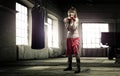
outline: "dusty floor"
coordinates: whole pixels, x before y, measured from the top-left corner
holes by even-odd
[[[0,76],[120,76],[120,64],[114,64],[115,60],[108,60],[107,58],[103,57],[81,57],[81,73],[77,74],[74,74],[74,71],[76,68],[75,58],[73,58],[73,70],[71,71],[63,71],[63,69],[67,67],[67,59],[66,57],[64,58],[53,58],[42,60],[32,60],[20,61],[9,63],[5,63],[3,64],[4,66],[1,65],[0,68]]]

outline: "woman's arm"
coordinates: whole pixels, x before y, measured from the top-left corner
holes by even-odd
[[[66,29],[69,31],[70,30],[70,26],[68,18],[64,18],[64,21],[63,19]]]
[[[75,20],[72,20],[71,27],[72,30],[75,31],[77,29],[79,21],[78,18],[75,18]]]

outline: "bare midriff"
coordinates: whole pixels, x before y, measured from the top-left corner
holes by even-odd
[[[75,32],[68,31],[67,34],[67,38],[75,38],[79,37],[79,35],[78,30],[73,31]]]

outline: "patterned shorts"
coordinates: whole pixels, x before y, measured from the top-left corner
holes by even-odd
[[[67,40],[66,45],[67,43],[66,55],[78,54],[79,52],[80,42],[80,38],[79,37],[77,38],[67,38]]]

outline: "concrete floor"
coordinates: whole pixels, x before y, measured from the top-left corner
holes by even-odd
[[[66,57],[64,58],[54,58],[42,60],[32,60],[20,61],[8,63],[1,63],[0,70],[0,76],[120,76],[120,64],[114,64],[115,60],[108,60],[107,58],[99,57],[81,57],[81,73],[77,74],[74,74],[74,71],[76,68],[75,58],[73,58],[73,70],[71,71],[63,71],[63,69],[67,67],[67,59]]]

